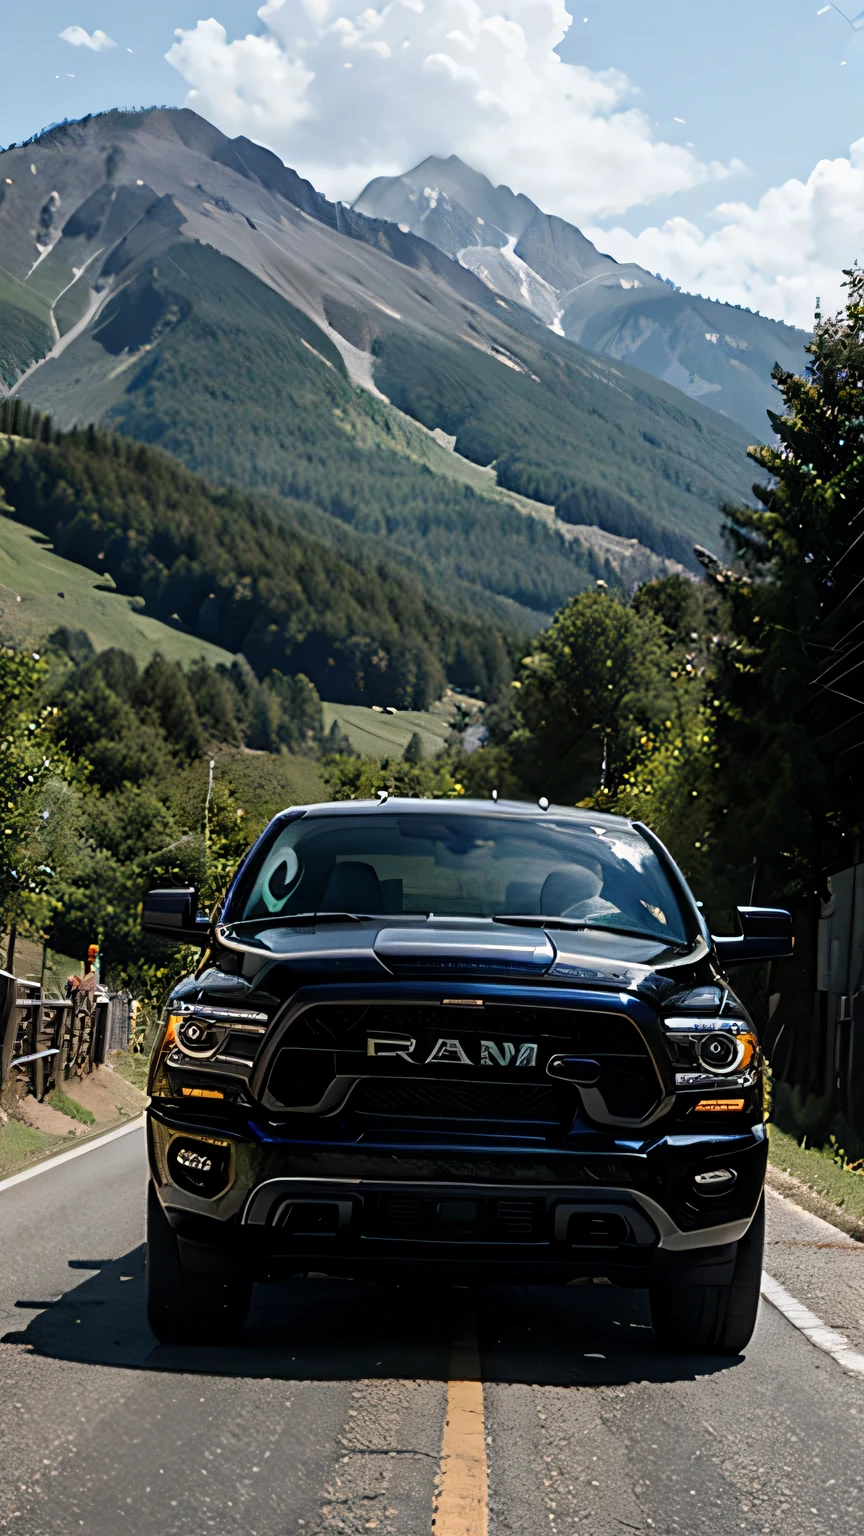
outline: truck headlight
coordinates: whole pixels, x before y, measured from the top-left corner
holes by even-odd
[[[720,1016],[712,1018],[668,1018],[664,1020],[665,1029],[670,1036],[692,1050],[699,1068],[704,1072],[720,1076],[745,1072],[751,1066],[758,1065],[759,1041],[745,1020]]]
[[[711,1033],[698,1036],[695,1041],[696,1054],[700,1064],[706,1071],[718,1074],[736,1073],[745,1070],[754,1057],[757,1047],[756,1037],[749,1032],[736,1034],[718,1030]]]

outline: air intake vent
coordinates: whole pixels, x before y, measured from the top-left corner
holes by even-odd
[[[535,975],[539,967],[533,960],[512,960],[496,956],[482,959],[465,957],[427,957],[388,959],[389,967],[399,975],[423,974],[461,976],[490,975]]]
[[[530,1240],[535,1234],[537,1202],[529,1199],[501,1199],[496,1202],[497,1225],[500,1235],[517,1240]]]
[[[375,952],[389,968],[398,974],[467,975],[538,975],[548,970],[555,958],[555,952],[546,932],[461,929],[457,926],[445,934],[433,927],[426,929],[381,929],[375,942]]]
[[[528,1198],[467,1197],[461,1193],[443,1197],[393,1193],[367,1197],[366,1235],[371,1238],[408,1241],[439,1242],[486,1242],[507,1243],[535,1242],[544,1240],[544,1201]]]

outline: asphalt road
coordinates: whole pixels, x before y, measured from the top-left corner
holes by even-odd
[[[864,1376],[849,1375],[764,1302],[756,1339],[743,1359],[669,1358],[655,1348],[644,1295],[598,1284],[561,1290],[422,1293],[314,1279],[261,1290],[242,1349],[160,1349],[147,1329],[143,1304],[144,1132],[137,1130],[0,1193],[0,1529],[22,1536],[211,1536],[356,1536],[371,1531],[397,1536],[681,1536],[859,1536],[864,1526]],[[860,1346],[864,1336],[864,1247],[771,1195],[767,1267],[785,1288]],[[445,1433],[454,1469],[461,1425],[473,1426],[484,1464],[479,1487],[467,1452],[468,1515],[436,1494]]]

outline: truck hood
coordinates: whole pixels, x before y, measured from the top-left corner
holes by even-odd
[[[638,939],[599,930],[582,931],[509,925],[482,919],[435,918],[406,921],[386,917],[340,922],[316,922],[300,925],[267,923],[246,927],[219,926],[216,933],[221,945],[305,971],[330,965],[343,974],[348,966],[368,975],[512,976],[537,977],[635,987],[664,962],[681,954],[653,938]]]

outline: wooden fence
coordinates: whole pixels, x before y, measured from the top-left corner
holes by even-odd
[[[0,970],[0,1096],[20,1098],[31,1092],[39,1101],[54,1088],[73,1078],[84,1076],[106,1060],[107,1051],[129,1041],[113,1040],[111,1000],[107,994],[99,991],[86,997],[64,1000],[44,997],[39,983],[21,979]]]

